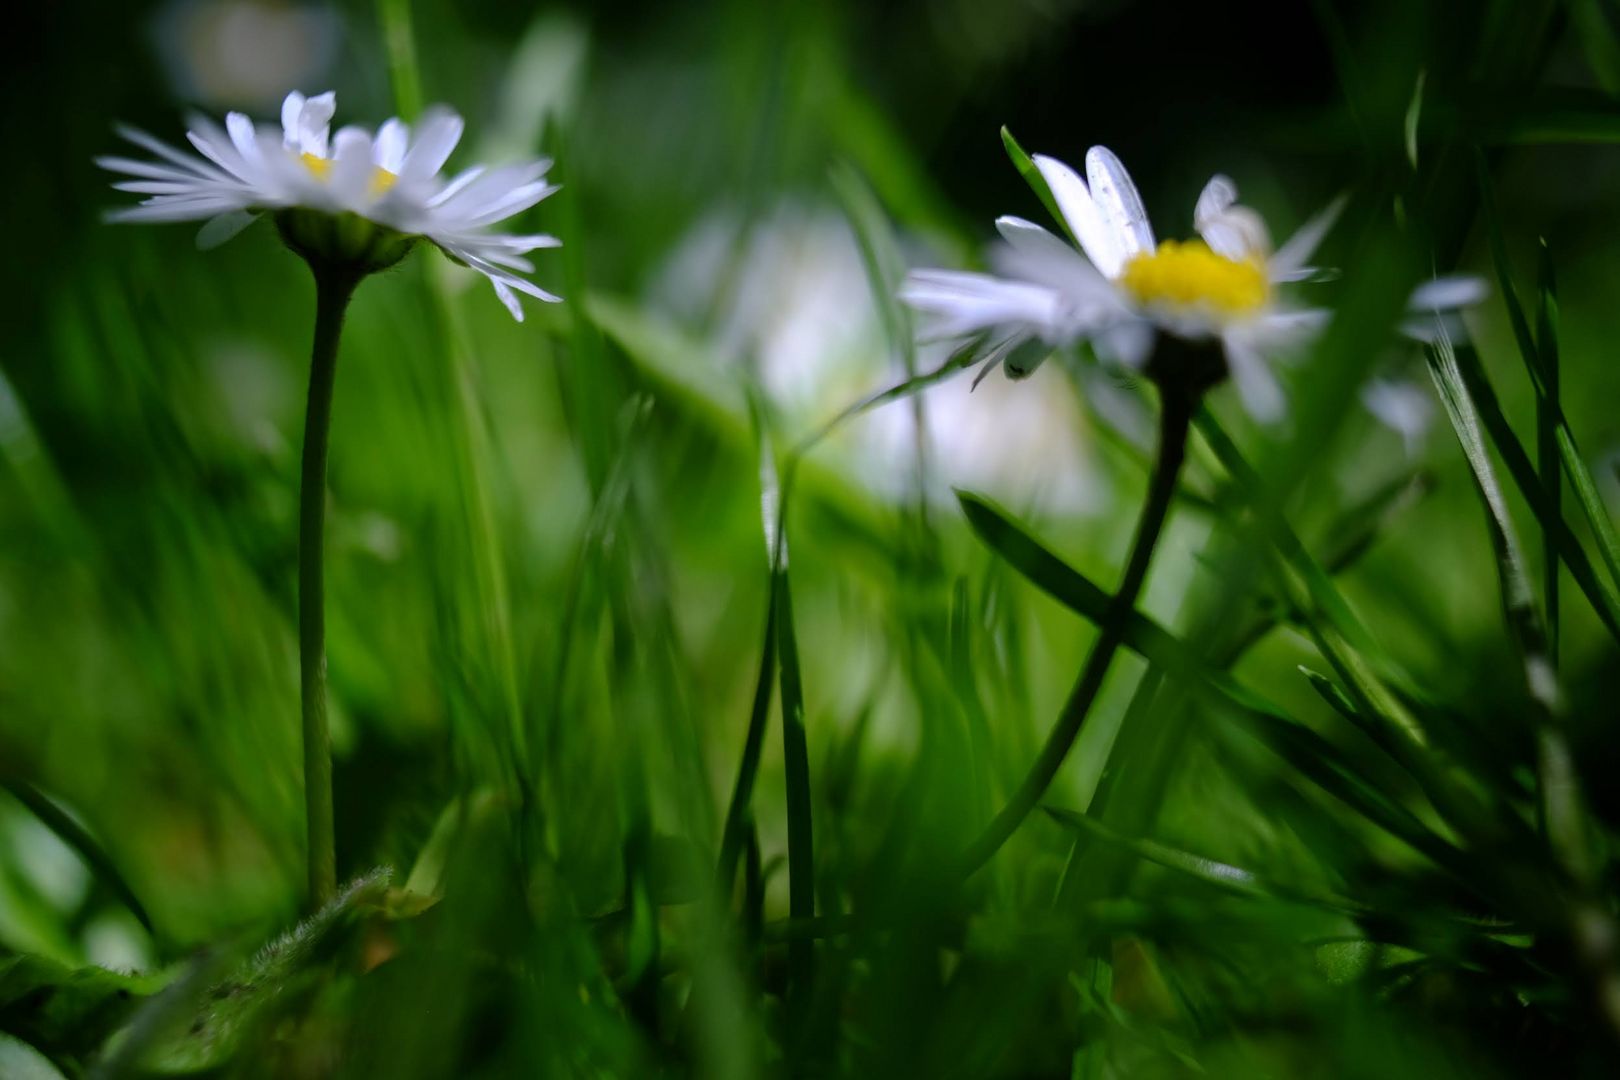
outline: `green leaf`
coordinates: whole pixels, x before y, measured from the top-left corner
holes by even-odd
[[[74,969],[48,959],[26,953],[0,958],[0,1029],[20,1036],[54,1054],[85,1058],[98,1049],[104,1040],[122,1025],[143,999],[161,989],[168,980],[167,974],[125,975],[94,966]],[[0,1076],[10,1075],[0,1069]]]
[[[268,1031],[277,1020],[302,1008],[331,975],[332,967],[344,950],[354,944],[360,920],[386,903],[390,872],[380,869],[351,882],[329,905],[270,943],[201,995],[200,1006],[187,1024],[177,1030],[161,1024],[150,1046],[120,1048],[134,1054],[143,1065],[161,1072],[186,1072],[223,1066]],[[148,1006],[161,1009],[165,1003],[160,996]]]

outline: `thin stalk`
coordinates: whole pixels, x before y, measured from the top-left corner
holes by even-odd
[[[1097,697],[1129,623],[1170,508],[1184,460],[1195,396],[1171,387],[1164,393],[1155,463],[1121,582],[1099,624],[1099,633],[1060,716],[1031,769],[1010,800],[962,856],[961,873],[971,875],[994,855],[1043,797],[1075,741]]]
[[[299,540],[299,631],[302,732],[307,829],[307,910],[314,913],[335,895],[335,852],[331,754],[327,711],[324,603],[324,517],[330,418],[337,357],[343,319],[360,277],[350,272],[316,269],[317,306],[302,456]]]

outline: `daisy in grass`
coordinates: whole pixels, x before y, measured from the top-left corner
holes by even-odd
[[[520,275],[534,271],[525,253],[559,245],[550,235],[512,235],[489,231],[492,226],[531,207],[557,189],[543,179],[551,163],[545,160],[495,167],[473,166],[446,180],[439,172],[463,135],[463,120],[447,107],[428,108],[414,130],[395,117],[374,132],[350,125],[330,134],[336,96],[330,92],[311,97],[293,91],[283,102],[280,125],[257,124],[241,113],[229,113],[223,128],[205,117],[192,116],[187,137],[196,154],[180,150],[135,129],[119,128],[123,137],[154,155],[153,161],[111,156],[96,159],[102,168],[134,178],[114,184],[120,190],[150,196],[138,205],[111,213],[110,220],[129,222],[204,221],[197,243],[207,249],[233,237],[263,213],[271,213],[288,244],[311,261],[352,265],[360,274],[381,269],[403,258],[417,239],[426,239],[455,261],[484,274],[515,319],[524,318],[516,292],[553,303],[559,299]]]
[[[1245,408],[1259,420],[1280,418],[1285,401],[1268,359],[1298,349],[1328,322],[1329,310],[1290,304],[1278,287],[1313,276],[1310,258],[1338,214],[1337,204],[1305,224],[1291,239],[1274,249],[1264,219],[1253,209],[1240,204],[1233,181],[1218,174],[1204,188],[1194,208],[1193,223],[1200,239],[1157,241],[1138,191],[1118,156],[1099,145],[1087,152],[1085,179],[1064,163],[1038,154],[1032,160],[1078,248],[1036,224],[1008,215],[995,223],[1005,243],[993,252],[993,274],[946,270],[916,270],[908,276],[899,293],[904,301],[933,320],[930,333],[947,338],[976,339],[986,362],[979,379],[1001,365],[1014,379],[1029,374],[1051,350],[1088,339],[1102,360],[1140,371],[1151,362],[1160,332],[1188,343],[1216,343]],[[1413,313],[1445,315],[1480,298],[1484,287],[1473,278],[1445,278],[1423,285],[1412,298]]]
[[[298,622],[307,863],[306,912],[316,912],[336,895],[332,773],[327,698],[324,602],[324,521],[329,437],[337,362],[346,312],[363,279],[399,262],[424,238],[454,260],[483,274],[514,318],[523,319],[518,292],[546,301],[559,300],[521,275],[534,272],[526,253],[559,243],[548,235],[513,235],[489,231],[492,226],[531,207],[557,189],[546,182],[547,160],[496,167],[474,166],[447,180],[439,172],[462,137],[463,121],[442,106],[428,110],[414,129],[393,118],[374,132],[352,126],[330,132],[336,97],[330,92],[310,98],[294,91],[283,102],[280,126],[258,125],[241,113],[230,113],[224,127],[195,116],[187,133],[194,155],[131,128],[119,129],[125,138],[154,155],[150,161],[115,156],[96,159],[104,169],[130,177],[114,187],[148,196],[142,203],[110,214],[113,221],[143,222],[203,221],[198,245],[209,248],[230,239],[262,214],[270,214],[285,243],[309,264],[315,282],[315,309],[299,490]]]

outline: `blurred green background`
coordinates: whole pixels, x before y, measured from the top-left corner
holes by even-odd
[[[1476,144],[1496,185],[1497,225],[1528,294],[1544,237],[1559,275],[1565,412],[1604,499],[1620,501],[1619,332],[1619,13],[1609,1],[1193,4],[1067,0],[714,3],[179,0],[35,5],[10,14],[0,144],[8,148],[0,354],[0,771],[0,950],[136,972],[202,972],[199,947],[260,941],[295,918],[304,873],[295,599],[297,458],[313,299],[308,273],[262,224],[218,251],[198,253],[191,228],[104,225],[120,199],[90,159],[118,150],[116,121],[179,141],[187,108],[272,118],[287,89],[338,91],[338,122],[375,124],[421,97],[463,112],[469,132],[452,165],[551,154],[563,188],[522,223],[563,237],[535,276],[567,301],[514,324],[481,281],[426,250],[361,288],[343,344],[333,425],[327,575],[340,880],[386,865],[444,895],[391,961],[313,1013],[354,1018],[364,1038],[289,1019],[265,1028],[271,1073],[382,1075],[746,1075],[778,1069],[858,1075],[1468,1075],[1602,1068],[1578,990],[1546,1011],[1477,957],[1408,983],[1364,978],[1376,937],[1278,901],[1247,912],[1172,872],[1092,867],[1112,924],[1054,902],[1077,835],[1038,813],[965,895],[937,879],[1028,767],[1095,632],[973,537],[951,488],[993,499],[1104,588],[1114,582],[1143,487],[1144,391],[1064,356],[1023,382],[954,380],[853,421],[806,459],[787,518],[824,917],[874,911],[911,929],[822,942],[810,1005],[780,995],[787,831],[780,732],[771,721],[754,798],[767,944],[742,961],[717,944],[732,905],[709,881],[755,691],[771,587],[761,515],[761,440],[781,452],[859,397],[905,378],[908,351],[888,333],[852,218],[867,212],[910,265],[976,265],[999,213],[1045,219],[997,139],[1006,123],[1026,148],[1075,162],[1104,142],[1131,166],[1162,237],[1189,235],[1192,200],[1212,171],[1228,172],[1281,237],[1343,190],[1356,196],[1323,261],[1343,269],[1323,295],[1354,294],[1359,274],[1492,273],[1473,174]],[[1320,558],[1344,541],[1348,508],[1410,476],[1424,493],[1387,521],[1338,585],[1417,695],[1495,753],[1506,782],[1529,786],[1528,695],[1502,617],[1492,547],[1465,462],[1443,416],[1408,444],[1353,401],[1372,376],[1426,378],[1421,355],[1372,333],[1328,379],[1307,361],[1285,372],[1296,421],[1257,429],[1224,389],[1212,401]],[[1289,883],[1409,904],[1454,888],[1416,855],[1305,786],[1293,765],[1164,700],[1128,721],[1171,742],[1136,772],[1104,767],[1144,664],[1124,657],[1047,802],[1083,810],[1099,785],[1141,793],[1140,834]],[[1218,502],[1177,511],[1142,605],[1166,625],[1211,642],[1246,610],[1241,536],[1221,528],[1221,469],[1198,447],[1188,485]],[[1563,607],[1561,670],[1578,764],[1601,832],[1616,820],[1616,643],[1572,588]],[[1284,627],[1244,654],[1234,671],[1377,776],[1384,768],[1297,669],[1325,670],[1309,635]],[[1536,402],[1498,298],[1466,319],[1506,410],[1529,446]],[[150,917],[145,927],[100,873],[13,794],[38,791],[91,834]],[[116,1059],[63,1038],[57,1062]],[[1536,554],[1537,522],[1516,494],[1511,511]],[[460,838],[421,862],[434,829]]]

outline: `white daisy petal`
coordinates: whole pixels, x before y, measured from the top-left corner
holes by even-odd
[[[1251,416],[1262,423],[1272,423],[1281,418],[1285,410],[1286,402],[1280,385],[1264,357],[1238,335],[1227,335],[1223,342],[1229,371],[1242,403]]]
[[[1250,259],[1266,261],[1270,253],[1270,235],[1263,219],[1254,209],[1235,204],[1203,224],[1199,229],[1200,234],[1210,249],[1230,260],[1241,261]]]
[[[1434,418],[1434,400],[1424,388],[1412,382],[1386,379],[1374,379],[1364,386],[1360,395],[1362,403],[1372,415],[1387,427],[1401,436],[1408,456],[1415,456]]]
[[[1251,208],[1239,205],[1236,184],[1226,176],[1217,174],[1206,185],[1195,204],[1194,225],[1208,247],[1222,256],[1235,261],[1250,259],[1266,260],[1271,248],[1270,234],[1262,217]]]
[[[362,127],[346,126],[338,131],[332,139],[332,166],[326,182],[337,205],[348,208],[358,207],[367,201],[367,191],[371,184],[374,170],[372,141],[370,135]]]
[[[187,133],[187,138],[200,153],[230,177],[241,181],[248,170],[246,165],[228,134],[217,125],[203,117],[195,116],[190,119],[191,129]]]
[[[1112,290],[1110,286],[1093,264],[1078,253],[1068,244],[1041,226],[1018,217],[1004,216],[996,221],[996,228],[1018,257],[1018,263],[1028,271],[1033,279],[1057,287],[1073,287],[1088,291],[1097,289]]]
[[[1057,336],[1061,300],[1055,291],[1028,283],[1008,281],[985,274],[956,271],[913,271],[903,282],[898,294],[903,303],[936,318],[935,332],[943,336],[963,336],[994,328],[1017,330],[1032,334]]]
[[[1213,221],[1235,204],[1238,196],[1236,185],[1231,179],[1222,174],[1216,174],[1207,183],[1197,199],[1194,214],[1194,226],[1201,233],[1207,224]]]
[[[197,234],[196,245],[201,250],[210,250],[227,242],[257,220],[257,215],[241,210],[233,210],[219,215],[209,220]]]
[[[138,180],[118,182],[111,186],[116,190],[141,194],[165,195],[198,194],[213,190],[213,186],[206,182],[196,181],[160,181]]]
[[[184,170],[201,176],[220,179],[228,179],[229,175],[208,162],[188,155],[181,151],[134,128],[120,125],[114,130],[122,137],[138,145]]]
[[[1071,168],[1055,159],[1036,154],[1032,159],[1049,187],[1069,228],[1094,266],[1107,278],[1116,278],[1126,260],[1119,247],[1107,222],[1096,205],[1086,184]]]
[[[520,302],[511,289],[501,281],[494,278],[489,278],[497,296],[516,321],[520,323],[524,321],[524,313]]]
[[[1153,232],[1137,188],[1122,163],[1112,151],[1102,146],[1094,146],[1088,152],[1086,159],[1091,198],[1107,223],[1123,261],[1141,253],[1151,253],[1155,248]]]
[[[1108,363],[1135,371],[1139,371],[1144,368],[1152,352],[1157,332],[1152,322],[1139,318],[1130,318],[1111,323],[1092,337],[1093,346],[1100,359]]]
[[[473,253],[462,249],[458,255],[469,267],[485,275],[495,282],[548,303],[560,302],[561,298],[541,288],[528,280],[505,271]]]
[[[256,128],[251,119],[239,112],[227,113],[226,128],[232,144],[245,162],[251,166],[258,161],[259,154]]]
[[[528,209],[558,190],[555,185],[539,182],[523,186],[488,204],[478,212],[461,220],[461,227],[468,228],[490,225]]]
[[[281,121],[283,133],[283,144],[286,148],[296,150],[300,148],[299,130],[301,118],[306,99],[305,95],[295,90],[286,95],[281,110]]]
[[[397,176],[401,170],[410,135],[407,125],[397,118],[391,118],[378,129],[374,145],[374,162],[376,166]]]
[[[1297,350],[1309,342],[1328,324],[1332,313],[1327,309],[1314,308],[1291,310],[1270,310],[1251,320],[1244,331],[1250,345],[1263,352],[1283,354]]]
[[[1282,245],[1268,261],[1268,270],[1273,281],[1295,280],[1297,275],[1307,272],[1307,263],[1312,257],[1326,234],[1337,220],[1345,206],[1346,200],[1342,197],[1336,199],[1297,230],[1291,238]]]
[[[446,162],[460,140],[464,126],[461,116],[442,106],[429,107],[418,124],[416,141],[407,150],[398,173],[402,182],[414,182],[433,176]]]
[[[548,234],[533,234],[531,235],[501,236],[491,236],[486,239],[490,244],[517,254],[521,254],[540,249],[547,249],[560,247],[562,243],[560,239]]]
[[[503,166],[484,171],[457,189],[453,184],[427,200],[426,206],[438,212],[442,220],[457,219],[484,212],[491,204],[509,195],[514,189],[538,182],[544,171],[544,163],[530,163]],[[406,170],[411,168],[408,157]]]
[[[279,125],[257,125],[244,114],[229,113],[223,126],[202,116],[190,119],[187,136],[198,157],[130,128],[117,129],[125,138],[155,155],[151,162],[116,156],[97,157],[96,165],[121,176],[113,188],[149,197],[140,203],[111,212],[107,220],[126,222],[205,222],[197,235],[198,246],[212,247],[233,237],[263,213],[294,207],[326,213],[352,213],[379,226],[431,240],[453,258],[487,277],[514,317],[522,319],[519,293],[552,303],[561,299],[522,276],[535,270],[528,252],[560,245],[556,237],[541,233],[510,235],[487,231],[498,222],[528,209],[557,190],[543,179],[550,161],[518,163],[491,170],[477,165],[447,183],[437,175],[462,135],[462,119],[441,106],[428,111],[415,134],[398,118],[385,122],[373,136],[367,129],[350,125],[330,134],[336,96],[330,92],[308,98],[295,90],[283,100]],[[359,259],[348,247],[330,258]],[[355,233],[357,245],[367,243],[363,228]]]
[[[175,167],[115,156],[101,156],[94,159],[95,164],[106,170],[147,179],[194,184],[219,182],[209,177],[204,177],[194,170],[185,170]]]
[[[105,219],[111,222],[183,222],[209,219],[242,208],[230,200],[220,199],[199,199],[179,201],[152,203],[110,212]]]
[[[305,101],[300,111],[298,121],[298,149],[302,152],[318,158],[328,157],[330,123],[335,114],[335,92],[329,91]]]
[[[1469,275],[1452,275],[1431,280],[1417,287],[1413,292],[1408,305],[1413,311],[1428,312],[1445,312],[1479,304],[1488,296],[1489,290],[1483,279]]]
[[[436,207],[449,200],[483,174],[487,169],[480,165],[468,168],[448,182],[443,188],[427,200],[427,207]]]

